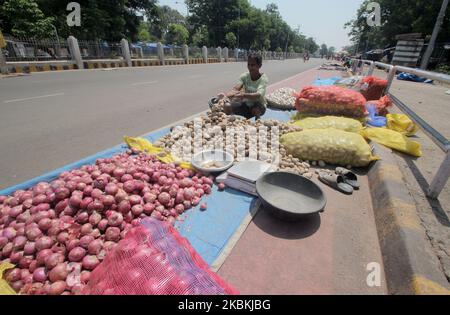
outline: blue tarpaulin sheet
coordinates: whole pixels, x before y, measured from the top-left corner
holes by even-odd
[[[324,79],[319,78],[314,81],[313,86],[331,86],[335,84],[338,81],[342,79],[342,77],[338,76],[333,77]]]
[[[251,215],[252,207],[256,204],[256,199],[252,196],[230,189],[223,192],[218,192],[216,185],[211,195],[203,197],[202,203],[207,203],[208,207],[207,211],[201,211],[199,207],[190,210],[183,215],[176,225],[181,235],[188,239],[192,245],[210,266],[216,261],[227,248],[227,246],[239,228],[246,223],[246,219]],[[0,195],[10,195],[20,189],[26,190],[42,181],[48,182],[57,178],[62,172],[72,170],[88,164],[94,164],[97,159],[111,157],[126,150],[127,146],[123,144],[108,150],[104,151],[75,163],[66,166],[31,180],[17,185],[4,190],[0,191]],[[263,119],[276,119],[282,121],[288,121],[292,113],[270,110],[269,109]],[[153,142],[166,135],[171,131],[168,127],[145,136],[149,141]]]

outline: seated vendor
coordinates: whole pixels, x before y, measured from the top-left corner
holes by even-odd
[[[224,110],[226,114],[231,115],[233,114],[245,117],[246,119],[250,119],[254,117],[258,119],[265,114],[266,110],[267,102],[265,98],[267,85],[268,85],[268,77],[264,74],[259,72],[262,66],[262,57],[255,54],[250,54],[248,58],[248,68],[249,72],[241,75],[239,79],[239,83],[228,93],[219,95],[220,96],[225,96],[229,98],[231,102],[225,106]]]

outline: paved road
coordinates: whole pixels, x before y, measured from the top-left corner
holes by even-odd
[[[224,64],[134,68],[106,71],[98,70],[49,73],[37,73],[30,76],[0,79],[0,189],[19,183],[121,143],[124,135],[136,136],[144,134],[206,109],[207,100],[212,96],[233,86],[239,75],[246,70],[245,62]],[[322,60],[313,59],[308,63],[299,60],[277,61],[269,61],[264,64],[263,71],[268,74],[270,81],[274,83],[322,64]]]

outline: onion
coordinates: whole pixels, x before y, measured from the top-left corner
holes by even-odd
[[[69,273],[66,263],[60,263],[51,270],[48,275],[51,282],[64,281],[65,281]]]
[[[158,201],[163,205],[168,205],[170,202],[171,197],[170,196],[168,193],[164,192],[162,193],[158,196]]]
[[[65,246],[63,245],[62,245],[57,244],[53,245],[51,249],[54,253],[58,253],[64,256],[65,256],[67,251]]]
[[[86,284],[88,283],[90,279],[91,273],[90,271],[82,271],[80,277],[81,283]]]
[[[123,190],[121,189],[120,188],[115,196],[115,199],[116,203],[121,203],[123,201],[128,199],[128,194]]]
[[[108,208],[112,206],[115,202],[115,198],[113,196],[109,195],[103,195],[100,200],[105,207]]]
[[[94,188],[90,185],[88,185],[83,191],[83,195],[87,197],[90,197],[92,193]]]
[[[20,205],[14,207],[9,210],[8,215],[13,218],[17,218],[21,213],[22,215],[23,209],[24,208]]]
[[[28,269],[31,265],[31,264],[34,260],[33,261],[33,256],[25,256],[21,258],[19,262],[19,267],[23,269],[24,270]]]
[[[106,185],[105,190],[106,194],[109,195],[114,196],[118,193],[119,189],[117,185],[113,183],[110,183]]]
[[[42,283],[46,281],[47,279],[47,273],[45,269],[46,268],[41,267],[39,268],[37,268],[33,273],[33,279],[34,281]]]
[[[129,180],[125,182],[123,188],[125,192],[130,193],[134,192],[136,190],[135,183],[133,180]]]
[[[3,249],[5,245],[7,245],[9,241],[8,238],[4,237],[5,236],[0,236],[0,250],[2,250]]]
[[[92,271],[93,270],[100,264],[100,262],[96,256],[86,256],[83,258],[82,265],[84,269]]]
[[[79,213],[76,217],[76,222],[78,222],[80,224],[84,224],[88,222],[89,220],[89,214],[86,212],[83,212]]]
[[[7,228],[3,230],[2,236],[7,238],[10,242],[11,241],[15,238],[17,233],[15,229],[11,227],[7,227]]]
[[[90,204],[94,201],[91,197],[87,197],[83,199],[80,204],[80,208],[83,209],[87,209],[89,205]]]
[[[18,281],[11,283],[11,288],[17,292],[21,292],[20,291],[23,287],[24,286],[24,282],[22,280],[18,280]]]
[[[51,228],[52,224],[52,220],[48,218],[42,218],[38,223],[39,228],[44,231],[46,231]]]
[[[39,230],[39,228],[33,226],[25,229],[25,234],[29,241],[30,241],[34,242],[37,238],[41,236],[42,234],[41,230]]]
[[[53,246],[54,242],[51,237],[45,236],[44,236],[35,241],[37,242],[35,244],[37,252],[38,251],[41,251],[45,249],[49,249]]]
[[[126,173],[126,170],[122,168],[115,168],[113,172],[113,176],[118,179],[122,178]]]
[[[104,208],[104,207],[103,203],[99,200],[94,200],[92,204],[88,205],[93,207],[91,208],[88,207],[88,210],[91,209],[98,212],[103,212]]]
[[[111,241],[106,241],[108,242],[105,242],[103,246],[106,251],[106,252],[110,252],[110,251],[114,250],[117,245],[116,243]]]
[[[10,262],[13,264],[18,264],[23,257],[23,252],[12,252],[10,256]]]
[[[41,195],[36,195],[38,196],[31,198],[33,199],[32,202],[33,205],[36,206],[46,202],[47,200],[47,196],[43,194],[39,194]]]
[[[56,206],[55,205],[55,210],[57,214],[59,214],[63,212],[68,205],[68,199],[64,199],[64,200],[58,202]]]
[[[23,280],[29,276],[30,276],[31,273],[26,269],[21,269],[21,280]]]
[[[76,247],[70,251],[68,257],[70,262],[81,262],[85,256],[86,255],[86,251],[84,248],[80,247]]]
[[[149,203],[147,203],[146,205],[145,203],[143,210],[146,215],[150,216],[155,209],[155,206],[153,204]]]
[[[129,197],[130,204],[133,206],[133,205],[137,205],[142,203],[142,198],[140,196],[136,195],[133,195]]]
[[[5,279],[9,282],[13,282],[17,281],[21,279],[21,270],[19,268],[15,268],[8,272]]]
[[[189,201],[193,200],[195,196],[195,192],[191,189],[187,189],[185,190],[184,191],[184,199],[187,201]]]
[[[96,239],[100,237],[102,235],[99,229],[94,229],[90,235],[91,236],[95,238]]]
[[[98,229],[103,232],[107,229],[108,225],[108,221],[107,219],[103,219],[99,222],[98,227]]]
[[[185,209],[184,206],[185,205],[180,204],[176,206],[175,205],[175,209],[179,215],[183,214]]]
[[[123,221],[123,216],[121,213],[117,212],[111,212],[107,219],[108,221],[108,225],[113,227],[117,227],[121,225]]]
[[[66,248],[69,252],[75,248],[79,246],[80,242],[80,240],[76,239],[72,240],[71,240],[66,243]]]
[[[79,208],[82,201],[82,198],[78,195],[72,195],[72,196],[69,200],[69,205],[75,208]]]
[[[59,264],[64,262],[65,257],[62,255],[58,253],[54,253],[47,257],[45,261],[45,264],[48,270],[51,270]]]
[[[88,248],[88,253],[91,255],[98,255],[102,249],[103,247],[103,242],[100,240],[93,240],[93,241],[89,243]]]
[[[48,291],[48,294],[51,295],[61,295],[65,291],[67,286],[65,281],[58,281],[53,283],[52,283]]]
[[[53,254],[53,251],[49,249],[45,249],[37,253],[36,261],[38,266],[42,266],[45,265],[45,262],[48,257]]]
[[[30,273],[32,273],[38,268],[38,264],[36,260],[33,260],[30,265],[28,269]]]
[[[100,189],[94,188],[96,189],[93,189],[90,195],[90,197],[94,199],[99,199],[102,195],[103,197],[103,193]]]
[[[158,198],[157,197],[156,195],[149,192],[150,193],[145,193],[144,196],[144,201],[147,203],[151,203],[156,202],[154,201]]]
[[[89,223],[93,226],[97,226],[101,220],[102,218],[102,217],[99,213],[95,212],[89,217]]]
[[[35,254],[36,251],[35,244],[34,242],[27,242],[24,246],[24,254],[27,255],[31,255]]]
[[[69,234],[66,232],[63,232],[59,233],[57,237],[57,241],[62,244],[64,244],[68,241],[69,237]]]
[[[136,216],[136,217],[141,215],[144,211],[144,207],[141,205],[134,205],[131,210],[134,216]]]
[[[123,215],[124,214],[128,213],[131,209],[131,205],[129,201],[125,200],[123,200],[123,201],[119,203],[118,207],[119,213],[120,211]]]
[[[84,236],[80,239],[80,243],[79,246],[85,249],[88,249],[89,244],[94,241],[94,237],[87,235],[85,236]]]
[[[116,227],[109,227],[106,231],[105,235],[105,239],[108,241],[115,241],[115,242],[119,241],[120,237],[120,229]]]
[[[89,223],[87,223],[83,225],[80,230],[81,235],[90,235],[88,234],[92,233],[93,228],[91,224]]]
[[[27,221],[31,216],[30,211],[29,212],[28,210],[24,212],[17,217],[17,222],[21,222],[26,223]]]
[[[22,250],[27,242],[27,238],[23,236],[18,236],[14,239],[13,244],[13,250],[17,251]]]

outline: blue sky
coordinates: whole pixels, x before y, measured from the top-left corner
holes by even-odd
[[[325,43],[329,46],[335,46],[338,50],[350,43],[346,30],[342,27],[346,22],[354,18],[359,7],[363,0],[250,0],[252,5],[259,8],[265,8],[267,4],[274,3],[278,5],[280,12],[284,19],[291,27],[296,28],[300,25],[300,31],[307,36],[312,36],[320,44]],[[176,9],[185,15],[186,13],[186,7],[183,0],[159,0],[160,5],[168,5]]]

